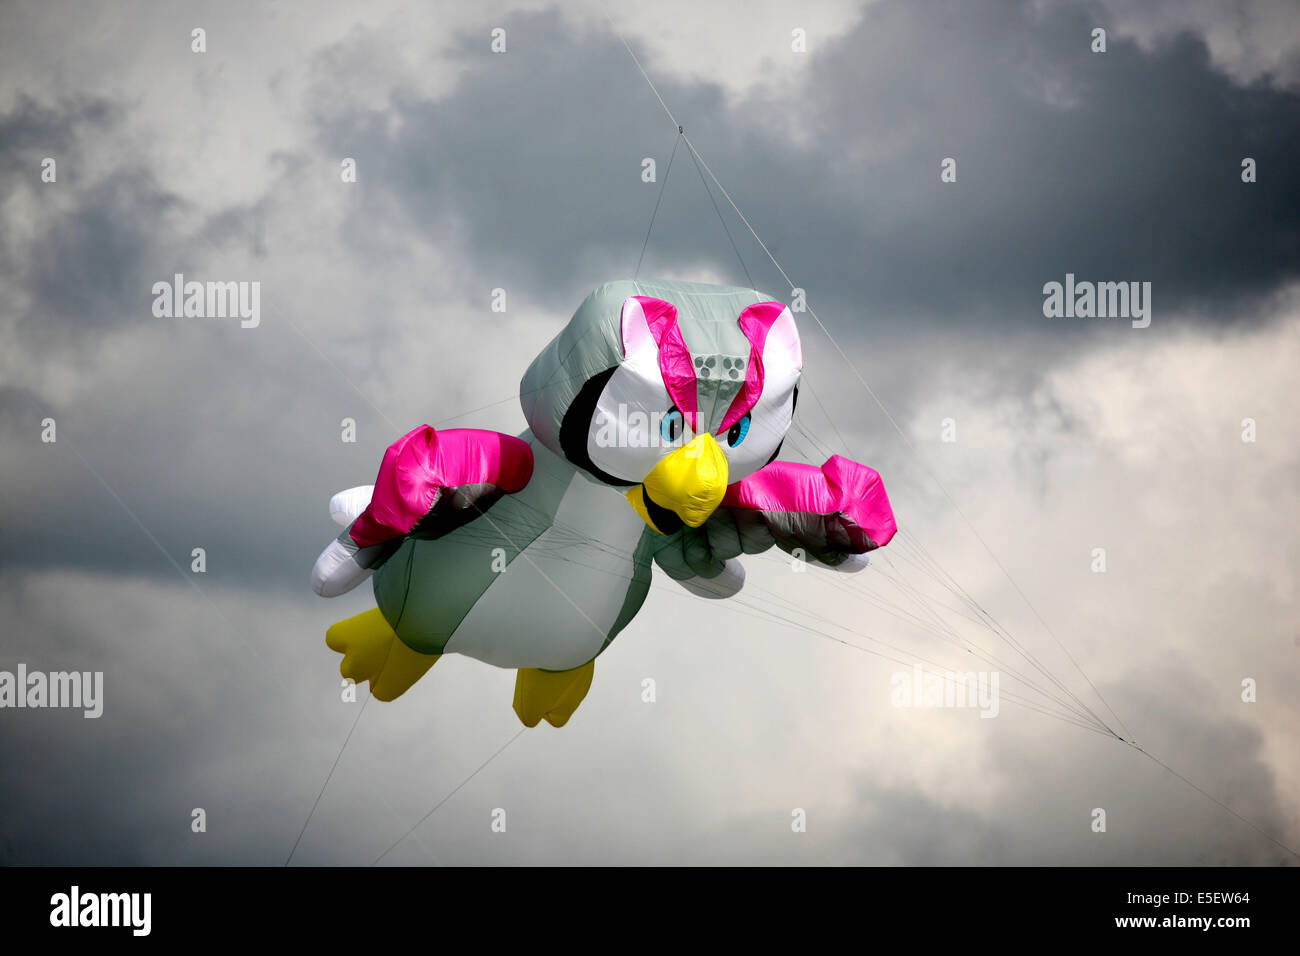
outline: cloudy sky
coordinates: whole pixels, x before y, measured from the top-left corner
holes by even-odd
[[[356,727],[292,860],[309,865],[388,863],[1126,864],[1295,864],[1300,843],[1300,630],[1297,625],[1300,428],[1293,411],[1300,342],[1300,18],[1290,2],[780,2],[726,3],[39,3],[0,6],[0,495],[6,514],[0,560],[0,669],[103,671],[105,711],[0,710],[0,862],[54,864],[284,863],[351,728]],[[701,155],[827,327],[801,314],[808,392],[786,454],[817,463],[837,451],[882,471],[904,533],[858,578],[798,573],[772,555],[751,559],[743,601],[704,603],[660,575],[640,616],[598,661],[592,692],[568,726],[517,732],[510,672],[450,657],[394,704],[344,702],[325,627],[374,604],[367,587],[327,602],[307,587],[312,561],[335,532],[325,508],[332,492],[371,480],[387,443],[421,422],[521,431],[518,378],[593,286],[633,272],[663,187],[641,275],[759,286],[780,299],[791,290],[716,189],[740,262],[684,145],[662,181],[677,133],[619,38],[623,35]],[[995,720],[968,710],[893,707],[891,676],[921,656],[944,667],[985,667],[917,621],[931,613],[1017,671],[1036,660],[1051,707],[1004,702]],[[152,286],[174,276],[261,283],[261,324],[154,316]],[[1151,321],[1044,318],[1043,285],[1079,280],[1151,282]],[[966,621],[917,559],[930,554],[1003,628]],[[1057,719],[1061,705],[1087,707],[1204,792],[1115,738]],[[643,158],[657,159],[659,182],[641,182]],[[356,443],[340,441],[342,419],[357,421]],[[193,548],[206,550],[206,572],[190,572]]]

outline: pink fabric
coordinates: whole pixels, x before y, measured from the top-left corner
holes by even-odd
[[[822,515],[843,514],[859,526],[878,547],[891,541],[898,527],[881,477],[874,469],[835,454],[820,468],[812,465],[783,461],[773,462],[746,478],[728,487],[721,506],[773,512],[812,513]]]
[[[647,325],[658,347],[659,366],[664,383],[676,407],[683,413],[693,430],[698,430],[698,408],[695,371],[691,356],[682,336],[677,320],[678,310],[674,305],[664,300],[645,296],[634,296],[640,305]],[[624,329],[624,350],[626,355],[636,342]]]
[[[751,345],[750,357],[746,369],[746,381],[730,405],[719,430],[724,431],[741,418],[752,408],[762,394],[764,379],[764,369],[762,359],[767,334],[772,325],[785,309],[783,304],[776,302],[762,302],[748,307],[739,316],[738,323]]]
[[[532,475],[533,459],[531,448],[521,439],[492,431],[472,429],[447,429],[439,432],[426,424],[408,433],[389,447],[381,464],[370,504],[355,521],[350,532],[353,541],[364,547],[404,535],[432,508],[442,490],[472,484],[489,483],[513,494],[526,486]]]

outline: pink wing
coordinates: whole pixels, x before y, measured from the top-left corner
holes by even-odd
[[[477,517],[503,495],[521,491],[532,477],[533,451],[523,439],[491,431],[472,429],[447,429],[439,432],[429,425],[419,426],[391,445],[383,458],[370,504],[351,526],[350,536],[357,545],[366,547],[409,534],[430,538],[439,537]]]
[[[737,521],[750,526],[758,518],[778,544],[786,548],[802,547],[818,558],[863,553],[888,544],[897,530],[895,517],[880,474],[871,468],[835,454],[821,467],[786,461],[773,462],[743,480],[729,486],[721,507],[732,509]]]

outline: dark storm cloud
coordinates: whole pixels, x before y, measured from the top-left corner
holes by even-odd
[[[84,340],[99,328],[149,320],[152,297],[148,292],[158,275],[155,261],[148,256],[159,239],[159,228],[176,199],[159,191],[146,174],[135,173],[99,181],[82,195],[75,211],[54,217],[31,250],[30,267],[24,283],[34,302],[19,331],[48,348],[53,337]]]
[[[616,273],[632,273],[658,186],[641,182],[642,158],[657,157],[660,180],[665,175],[674,133],[617,41],[608,33],[574,37],[555,12],[514,17],[508,21],[509,53],[494,56],[477,35],[463,37],[465,78],[448,98],[431,101],[396,95],[390,113],[365,112],[323,117],[321,139],[330,154],[355,156],[366,185],[363,204],[353,214],[357,230],[374,220],[398,217],[406,228],[435,242],[451,241],[466,246],[478,274],[446,277],[457,286],[486,280],[568,312],[588,290]],[[700,184],[683,148],[671,168],[671,181],[692,198],[693,210],[669,199],[661,210],[660,235],[670,236],[673,261],[687,263],[709,257],[723,238]],[[719,88],[703,85],[670,90],[683,105],[683,113],[725,122]],[[394,132],[387,131],[392,117],[399,121]]]
[[[122,112],[113,104],[98,98],[83,98],[58,108],[42,104],[29,96],[22,96],[7,113],[0,115],[0,155],[4,160],[4,172],[7,187],[12,189],[21,181],[27,181],[33,169],[38,167],[40,158],[54,155],[72,145],[75,135],[87,127],[102,131],[113,121],[120,118]],[[24,167],[23,162],[29,162],[34,158],[36,162]]]
[[[894,316],[927,317],[939,325],[980,334],[992,325],[1041,328],[1042,285],[1072,271],[1082,279],[1151,281],[1160,313],[1192,309],[1222,324],[1296,274],[1300,248],[1300,180],[1288,171],[1300,149],[1299,96],[1264,84],[1241,88],[1212,66],[1202,40],[1187,33],[1149,54],[1113,33],[1106,54],[1090,53],[1090,30],[1107,20],[1086,5],[936,4],[870,4],[855,30],[812,49],[804,82],[729,104],[718,87],[658,77],[659,89],[702,153],[795,279],[837,310],[837,328],[852,335]],[[599,28],[573,36],[554,13],[508,19],[509,53],[494,56],[477,33],[463,38],[465,76],[452,95],[433,101],[399,95],[388,111],[329,116],[321,136],[332,152],[358,156],[374,190],[357,216],[398,215],[430,240],[455,235],[500,283],[559,307],[613,272],[631,272],[658,188],[638,181],[640,158],[654,155],[663,174],[673,130],[615,37]],[[679,151],[651,247],[650,268],[712,262],[734,281],[744,278],[684,149]],[[729,222],[758,284],[784,296],[783,283],[732,215]],[[1248,155],[1259,163],[1259,182],[1242,184],[1239,163]],[[957,159],[958,183],[939,183],[940,159]],[[812,134],[806,146],[791,145],[791,126]]]
[[[872,5],[855,35],[844,38],[818,75],[818,129],[828,150],[880,155],[849,167],[865,190],[870,238],[861,295],[899,307],[924,303],[937,310],[1004,312],[1016,318],[1035,314],[1042,283],[1071,271],[1082,277],[1152,281],[1162,310],[1198,307],[1218,321],[1232,318],[1241,305],[1295,275],[1300,236],[1300,182],[1286,170],[1300,143],[1296,95],[1261,85],[1241,89],[1210,65],[1203,41],[1187,34],[1148,55],[1112,33],[1106,54],[1089,51],[1090,30],[1107,22],[1084,6],[1046,5],[1041,16],[1004,4],[898,5]],[[1249,155],[1272,174],[1253,185],[1242,184],[1240,162]],[[958,183],[938,187],[938,159],[949,156],[958,159]],[[844,129],[842,145],[830,137]]]
[[[0,550],[0,568],[82,568],[175,581],[169,557],[188,570],[192,548],[204,547],[220,580],[298,589],[320,545],[324,499],[296,496],[304,481],[324,480],[341,487],[371,475],[391,425],[338,381],[338,373],[287,326],[285,318],[309,324],[293,307],[298,291],[286,283],[268,283],[263,308],[275,317],[255,331],[154,318],[152,284],[181,272],[192,278],[242,278],[260,255],[265,202],[230,206],[207,216],[157,182],[150,157],[131,148],[130,109],[93,98],[43,105],[25,97],[0,119],[0,145],[7,196],[30,198],[37,220],[12,231],[31,240],[4,244],[0,267],[7,289],[8,349],[45,373],[28,386],[0,385],[0,437],[6,456],[6,498],[13,501],[7,536],[22,546]],[[366,452],[339,458],[338,423],[345,414],[358,419]],[[57,183],[40,181],[41,158],[50,154],[59,162]],[[126,335],[137,336],[130,352],[106,362],[103,355]],[[57,421],[57,443],[42,443],[40,422],[47,416]],[[239,275],[212,275],[213,262],[231,256]],[[79,381],[76,399],[60,398],[53,381]],[[232,522],[228,509],[235,497],[243,499]]]
[[[77,101],[54,107],[24,99],[0,119],[0,160],[6,195],[34,191],[42,212],[32,244],[4,258],[5,279],[24,291],[30,304],[15,329],[25,342],[46,351],[73,346],[95,330],[148,318],[148,291],[152,276],[147,256],[157,242],[168,212],[180,201],[159,188],[145,167],[130,168],[105,178],[98,147],[120,130],[125,111],[102,100]],[[45,184],[39,176],[45,156],[56,160],[57,181]],[[57,197],[72,192],[76,198],[70,207],[61,206]]]

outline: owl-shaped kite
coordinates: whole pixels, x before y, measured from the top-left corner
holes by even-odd
[[[312,575],[313,590],[326,597],[344,593],[372,575],[377,608],[333,625],[325,636],[347,678],[370,682],[373,697],[392,701],[446,654],[456,653],[517,671],[514,708],[524,725],[564,725],[587,694],[597,658],[642,608],[655,566],[698,596],[727,599],[745,583],[740,557],[777,546],[814,564],[854,571],[866,565],[866,553],[889,542],[897,527],[881,478],[874,469],[836,455],[820,467],[777,459],[794,415],[802,363],[800,340],[790,308],[753,290],[674,281],[620,280],[598,287],[524,373],[519,396],[529,427],[517,437],[485,430],[416,428],[388,447],[374,485],[342,491],[331,502],[331,514],[346,530],[320,555]]]

